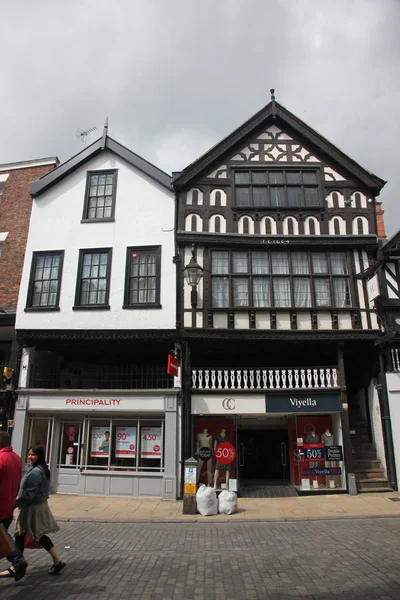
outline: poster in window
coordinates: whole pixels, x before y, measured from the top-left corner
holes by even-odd
[[[136,427],[116,427],[115,455],[116,457],[129,458],[135,458],[136,454]]]
[[[157,459],[161,458],[161,427],[143,427],[141,430],[141,458],[152,458]]]
[[[91,432],[91,456],[94,457],[98,456],[107,457],[109,456],[110,444],[110,427],[92,427]]]

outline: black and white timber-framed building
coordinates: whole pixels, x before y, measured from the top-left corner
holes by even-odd
[[[366,279],[359,276],[377,261],[378,243],[376,200],[385,182],[355,162],[275,100],[273,92],[270,103],[184,170],[172,175],[177,201],[178,325],[182,344],[184,456],[199,457],[199,482],[251,495],[273,484],[302,493],[329,493],[341,491],[380,490],[396,486],[395,474],[388,471],[387,451],[375,381],[379,368],[376,342],[380,330],[374,306],[369,302]]]

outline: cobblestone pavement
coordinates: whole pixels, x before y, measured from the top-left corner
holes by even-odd
[[[0,598],[6,600],[108,600],[147,599],[212,600],[313,598],[317,600],[336,599],[348,600],[352,599],[377,600],[400,599],[400,518],[385,518],[274,522],[196,523],[160,523],[60,522],[61,531],[52,538],[68,567],[58,576],[52,577],[46,574],[51,562],[45,550],[26,550],[29,567],[26,577],[18,583],[7,579],[0,581]]]

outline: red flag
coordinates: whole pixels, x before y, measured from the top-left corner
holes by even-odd
[[[168,357],[167,369],[167,373],[176,377],[178,376],[178,372],[179,366],[178,360],[173,354],[169,354]]]

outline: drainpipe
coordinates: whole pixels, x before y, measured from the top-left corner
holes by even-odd
[[[397,480],[394,448],[391,421],[386,376],[385,363],[383,353],[381,350],[379,353],[379,368],[380,366],[379,379],[380,383],[377,387],[377,391],[381,406],[381,417],[385,443],[385,451],[387,468],[389,483],[392,488],[397,491],[398,487]]]
[[[181,385],[182,393],[180,394],[181,402],[181,438],[180,442],[181,452],[181,462],[180,466],[181,476],[180,487],[178,495],[181,500],[183,497],[184,471],[185,451],[185,442],[187,433],[186,420],[187,407],[186,378],[186,346],[184,347],[182,336],[182,323],[181,319],[182,311],[182,295],[181,260],[180,251],[177,240],[177,234],[179,222],[179,194],[178,189],[174,186],[175,214],[174,225],[175,247],[175,254],[173,260],[176,266],[176,320],[177,342],[180,347],[181,381]]]

